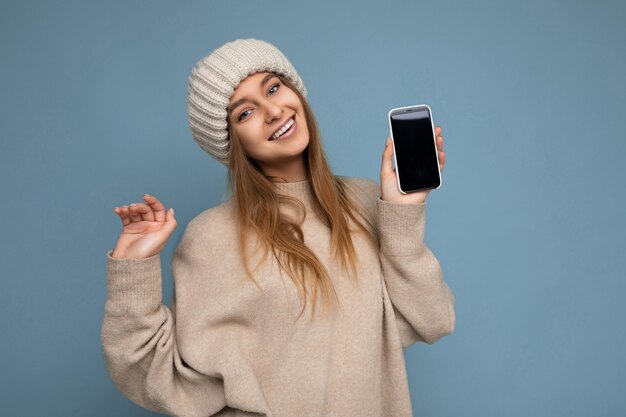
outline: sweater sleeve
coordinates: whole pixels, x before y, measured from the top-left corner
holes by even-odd
[[[418,204],[401,204],[384,201],[380,197],[380,185],[371,179],[359,179],[355,182],[361,188],[369,215],[377,231],[380,245],[379,254],[384,281],[392,304],[401,341],[402,347],[406,348],[419,341],[431,344],[454,331],[456,322],[454,306],[455,298],[451,290],[443,279],[443,271],[439,262],[424,242],[426,213],[426,203]]]
[[[179,416],[209,416],[217,413],[225,404],[222,380],[202,374],[188,365],[180,354],[176,336],[175,297],[172,298],[171,308],[162,303],[162,282],[160,254],[144,259],[119,259],[111,257],[112,251],[106,253],[107,271],[107,296],[101,333],[101,342],[103,346],[105,361],[110,375],[116,386],[128,399],[149,410]],[[190,271],[194,269],[195,257],[182,256],[176,261],[188,263],[183,270]],[[189,244],[188,228],[182,237],[181,244]]]
[[[378,221],[380,244],[380,258],[385,282],[394,310],[403,348],[407,347],[418,341],[422,341],[431,344],[454,331],[455,325],[455,298],[451,290],[443,279],[443,271],[439,262],[424,242],[426,203],[416,204],[401,204],[388,202],[377,197]]]

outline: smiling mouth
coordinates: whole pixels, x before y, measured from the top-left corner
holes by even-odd
[[[288,124],[291,123],[291,124],[287,130],[283,131],[281,135],[277,137],[275,132],[268,140],[271,141],[279,140],[282,138],[290,135],[294,129],[295,124],[296,124],[295,120],[295,116],[294,114],[287,122],[283,127]],[[281,130],[283,128],[281,127],[277,132]]]

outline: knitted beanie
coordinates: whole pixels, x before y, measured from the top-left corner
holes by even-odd
[[[234,90],[248,75],[258,72],[273,72],[286,77],[305,98],[307,91],[298,73],[282,52],[268,42],[249,38],[228,42],[215,50],[195,64],[188,78],[188,119],[193,138],[201,148],[223,164],[228,165],[230,149],[230,140],[227,128],[227,108]]]

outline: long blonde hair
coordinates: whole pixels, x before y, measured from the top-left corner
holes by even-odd
[[[245,247],[247,231],[255,231],[264,250],[263,257],[254,270],[265,260],[271,248],[281,268],[286,271],[296,286],[300,288],[304,303],[298,319],[305,310],[308,291],[306,285],[306,279],[313,279],[313,313],[316,306],[318,286],[323,294],[323,316],[331,303],[329,294],[331,289],[337,301],[337,295],[327,270],[317,257],[305,244],[301,227],[280,215],[280,203],[286,203],[299,209],[300,216],[303,220],[307,209],[297,198],[277,193],[273,184],[264,174],[258,164],[246,154],[229,120],[228,125],[231,146],[228,173],[228,188],[236,204],[240,248],[247,275],[261,291],[249,268]],[[313,206],[320,219],[331,231],[331,255],[339,259],[344,272],[349,264],[352,273],[350,278],[357,281],[356,272],[357,256],[350,232],[349,223],[350,219],[357,225],[357,231],[363,232],[374,247],[378,248],[378,238],[364,208],[349,197],[344,177],[333,175],[323,150],[316,121],[309,104],[299,91],[285,78],[276,74],[283,84],[296,93],[303,105],[310,137],[308,146],[303,152],[306,169],[313,193]]]

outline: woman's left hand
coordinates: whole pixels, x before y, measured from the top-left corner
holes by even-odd
[[[418,204],[424,203],[428,195],[433,189],[402,194],[398,188],[397,175],[392,166],[393,151],[392,138],[388,136],[385,149],[382,155],[382,162],[380,175],[381,193],[381,199],[393,203]],[[443,150],[443,143],[444,139],[441,135],[441,126],[435,126],[436,144],[440,170],[442,173],[445,162],[445,154]]]

